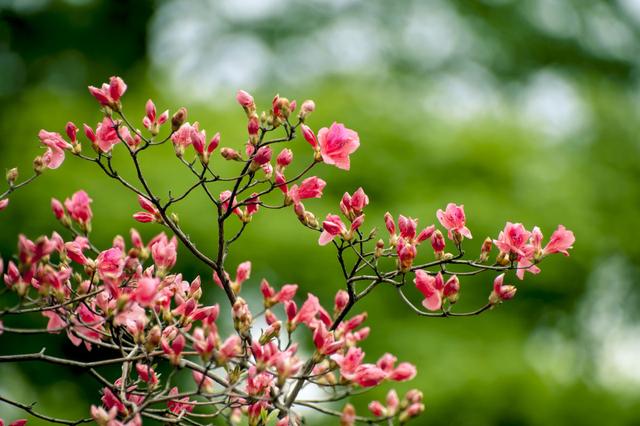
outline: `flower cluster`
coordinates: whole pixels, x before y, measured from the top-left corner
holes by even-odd
[[[443,229],[432,224],[420,229],[416,218],[386,213],[383,219],[389,238],[378,236],[375,228],[365,230],[365,210],[371,201],[363,188],[344,193],[335,211],[319,216],[303,205],[323,196],[327,182],[310,171],[322,163],[349,171],[351,158],[360,145],[358,133],[336,122],[315,132],[307,123],[316,106],[310,99],[301,103],[276,95],[263,112],[249,93],[240,90],[235,97],[246,116],[246,133],[240,146],[222,146],[219,132],[209,139],[198,121],[189,122],[186,107],[158,114],[153,100],[147,101],[140,131],[125,115],[122,99],[128,87],[120,77],[112,77],[106,84],[88,89],[101,106],[102,116],[97,126],[82,125],[91,150],[83,148],[75,123],[65,125],[66,140],[60,133],[40,130],[39,138],[46,151],[34,160],[34,176],[19,183],[17,168],[7,172],[8,189],[0,195],[0,211],[8,206],[8,195],[65,162],[65,154],[96,164],[107,177],[130,191],[142,210],[132,213],[135,221],[161,230],[147,241],[133,228],[126,239],[118,234],[108,247],[98,248],[91,240],[93,214],[90,195],[81,190],[62,201],[51,199],[51,211],[64,230],[33,239],[20,234],[16,257],[5,264],[0,258],[0,275],[14,304],[0,311],[0,333],[63,333],[83,354],[84,361],[48,356],[45,352],[0,356],[2,362],[38,361],[77,367],[96,378],[100,395],[88,411],[90,418],[73,421],[52,418],[18,402],[2,399],[39,418],[57,423],[76,424],[91,420],[102,426],[139,426],[146,419],[167,423],[199,424],[199,419],[222,417],[232,424],[301,425],[301,407],[337,417],[343,426],[357,423],[404,424],[424,411],[423,394],[414,388],[401,397],[391,388],[384,402],[369,401],[369,416],[360,416],[348,401],[339,412],[325,406],[376,386],[413,380],[417,367],[388,353],[370,359],[361,347],[370,334],[366,312],[354,314],[354,306],[381,285],[392,287],[410,310],[423,317],[469,316],[490,310],[516,295],[516,286],[504,282],[510,271],[522,280],[525,272],[540,273],[539,263],[551,253],[567,254],[574,242],[573,233],[560,225],[543,248],[540,228],[528,232],[522,224],[508,222],[495,239],[486,236],[476,259],[465,259],[464,242],[472,239],[463,206],[452,203],[434,213]],[[253,280],[250,260],[234,266],[235,274],[225,260],[255,215],[281,209],[292,211],[301,223],[318,235],[318,244],[334,248],[345,283],[338,285],[331,308],[299,284],[274,286],[265,279]],[[193,175],[193,185],[164,199],[147,179],[139,158],[149,149],[159,149],[167,144],[175,161]],[[175,207],[197,190],[202,192],[213,206],[212,225],[217,226],[216,249],[211,254],[183,229]],[[481,272],[495,275],[486,303],[474,311],[462,312],[453,309],[462,292],[459,276]],[[191,278],[179,271],[178,251],[195,256],[206,272]],[[11,317],[39,313],[46,321],[46,327],[28,330],[13,327]],[[120,154],[131,158],[137,181],[127,181],[111,160]],[[301,400],[300,390],[309,386],[327,389],[326,400]],[[238,167],[238,173],[222,177],[216,165],[225,160]],[[426,311],[415,305],[407,293],[411,279]],[[121,373],[111,378],[97,371],[107,365],[119,365]],[[262,306],[250,306],[246,292],[261,293]],[[96,347],[112,355],[91,361]],[[218,303],[206,303],[205,292],[221,296]],[[298,131],[310,146],[295,146]],[[499,251],[490,263],[494,244]],[[453,244],[447,252],[446,236]],[[23,426],[20,419],[9,426]]]

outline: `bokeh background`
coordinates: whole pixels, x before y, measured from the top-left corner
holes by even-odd
[[[0,164],[4,167],[19,166],[27,176],[31,159],[41,151],[36,138],[40,128],[61,132],[67,120],[95,125],[101,117],[85,87],[119,74],[129,85],[124,108],[135,121],[142,118],[145,102],[150,95],[161,110],[189,106],[190,120],[198,120],[210,134],[220,130],[224,145],[239,147],[245,137],[243,113],[233,100],[237,88],[253,91],[259,106],[266,109],[274,92],[296,100],[315,99],[318,109],[308,123],[315,129],[337,120],[358,131],[362,141],[349,173],[324,166],[318,174],[329,182],[323,200],[306,203],[319,217],[336,210],[341,193],[363,186],[371,199],[366,225],[381,227],[385,210],[417,217],[424,226],[436,221],[435,211],[450,202],[464,203],[474,240],[467,242],[468,251],[476,253],[484,236],[495,237],[507,219],[540,226],[547,237],[560,222],[574,231],[578,240],[570,257],[555,256],[542,264],[543,273],[520,284],[517,299],[477,318],[425,319],[412,316],[391,289],[381,287],[362,303],[373,331],[365,346],[370,362],[386,351],[417,364],[420,373],[413,383],[397,387],[402,391],[415,386],[423,390],[427,409],[416,425],[640,425],[640,272],[639,218],[640,1],[636,0],[405,0],[219,0],[115,1],[83,0],[0,0]],[[128,234],[136,199],[88,165],[70,158],[62,168],[12,196],[10,208],[0,214],[0,251],[5,260],[14,252],[18,232],[34,237],[58,226],[49,211],[50,196],[62,198],[83,187],[94,197],[94,243],[105,248],[115,233]],[[290,211],[260,212],[229,259],[229,266],[251,258],[255,273],[245,289],[256,302],[259,279],[266,276],[274,285],[294,282],[328,302],[342,284],[331,248],[318,247],[315,236],[300,226]],[[37,401],[40,412],[69,418],[85,417],[88,404],[99,402],[95,382],[84,373],[35,363],[0,366],[0,393],[28,403]],[[207,251],[215,241],[213,210],[197,195],[177,210],[191,235]],[[158,192],[190,184],[168,147],[147,157],[144,166]],[[63,336],[37,336],[26,339],[5,334],[0,339],[0,354],[35,351],[46,345],[48,352],[90,358],[96,354],[78,353]],[[463,280],[462,309],[481,305],[489,292],[493,275]],[[203,268],[184,252],[179,265],[186,275],[204,274],[208,300],[224,299]],[[21,412],[0,403],[0,418],[22,418]],[[298,159],[309,155],[308,147],[299,139],[294,148]],[[19,325],[40,327],[46,320],[35,315]],[[140,228],[147,238],[160,230],[148,225]],[[363,411],[368,398],[353,398],[359,411]],[[383,398],[386,388],[367,395]],[[325,424],[320,418],[311,417],[310,424]]]

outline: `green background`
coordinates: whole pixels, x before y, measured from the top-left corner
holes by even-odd
[[[308,122],[315,130],[336,120],[358,131],[361,142],[349,173],[325,165],[315,170],[328,184],[323,198],[305,203],[319,217],[337,211],[341,193],[363,187],[371,199],[364,228],[381,227],[384,211],[418,217],[422,226],[436,222],[435,211],[450,202],[463,203],[474,239],[465,245],[475,255],[485,235],[495,237],[507,220],[540,226],[547,238],[560,222],[575,232],[577,241],[570,257],[552,256],[541,265],[543,272],[520,283],[517,298],[478,318],[430,319],[414,317],[390,288],[381,287],[360,304],[369,314],[370,337],[363,346],[371,363],[387,351],[416,364],[419,372],[414,382],[397,386],[400,392],[415,386],[423,391],[427,410],[415,424],[498,425],[640,425],[640,352],[638,215],[640,202],[638,141],[640,14],[635,1],[550,0],[542,1],[292,1],[248,2],[244,11],[233,1],[0,1],[0,162],[3,167],[18,166],[26,177],[33,157],[41,152],[36,135],[41,128],[62,132],[66,122],[97,124],[101,117],[86,87],[118,74],[130,85],[123,102],[128,116],[138,124],[150,95],[160,110],[189,106],[190,121],[198,120],[211,136],[220,130],[223,145],[240,148],[245,136],[245,117],[233,99],[237,88],[251,89],[260,109],[267,109],[274,92],[296,100],[314,99],[318,108]],[[12,195],[10,207],[0,214],[0,252],[5,260],[13,254],[19,231],[33,238],[58,226],[50,212],[50,197],[64,198],[83,188],[94,198],[94,244],[107,248],[113,236],[135,226],[148,238],[160,230],[155,225],[137,226],[130,215],[139,209],[134,197],[89,165],[70,157],[59,171],[48,171],[36,183]],[[256,302],[259,281],[264,276],[274,285],[298,282],[300,301],[307,290],[316,293],[328,307],[342,283],[332,247],[318,247],[315,234],[301,227],[290,210],[260,212],[227,260],[229,269],[243,260],[253,261],[253,274],[244,291]],[[85,373],[41,364],[0,364],[0,393],[28,403],[36,401],[40,412],[71,419],[87,416],[89,404],[100,402],[95,382]],[[144,155],[143,165],[157,193],[189,186],[191,179],[167,145]],[[199,193],[177,209],[184,227],[203,250],[211,253],[216,239],[213,209]],[[46,345],[48,352],[89,359],[95,354],[79,353],[63,336],[18,337],[6,334],[0,338],[0,354],[36,351]],[[462,279],[461,310],[482,305],[491,289],[492,274]],[[224,296],[201,266],[182,248],[178,267],[187,277],[203,274],[206,299],[223,302]],[[302,168],[312,153],[300,137],[292,145],[295,167]],[[370,398],[384,398],[388,385],[352,401],[363,415]],[[45,318],[5,319],[6,326],[43,326]],[[21,418],[20,412],[0,403],[0,418]],[[421,259],[431,259],[430,249],[423,248]],[[129,164],[119,150],[121,170]],[[325,424],[315,416],[310,424]]]

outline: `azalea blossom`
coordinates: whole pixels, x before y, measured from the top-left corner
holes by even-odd
[[[461,240],[461,236],[471,239],[472,237],[471,233],[465,225],[466,220],[463,205],[459,206],[453,203],[449,203],[444,211],[440,209],[437,212],[437,217],[440,222],[447,230],[449,239],[453,240],[459,243]]]
[[[93,86],[89,86],[89,91],[101,105],[108,106],[119,111],[120,99],[128,87],[120,77],[114,76],[110,78],[109,83],[103,83],[101,87],[97,88]]]
[[[334,122],[329,128],[323,128],[319,130],[317,138],[320,151],[323,161],[328,164],[335,165],[339,168],[346,170],[350,170],[350,162],[349,155],[355,152],[360,144],[358,133],[352,130],[347,128],[342,124]]]
[[[47,150],[43,157],[44,162],[47,167],[51,169],[57,169],[63,162],[65,158],[65,154],[64,151],[72,148],[71,144],[65,141],[59,133],[40,130],[38,136],[42,144],[46,146]]]
[[[300,203],[301,199],[317,198],[321,198],[323,189],[326,185],[325,181],[315,176],[306,179],[299,185],[292,185],[288,192],[289,198],[296,204]]]

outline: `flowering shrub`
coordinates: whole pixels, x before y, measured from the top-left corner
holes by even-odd
[[[63,135],[43,130],[38,134],[45,151],[34,160],[34,176],[18,183],[17,168],[7,173],[8,188],[0,197],[0,209],[7,208],[10,194],[49,170],[61,167],[67,155],[95,164],[108,178],[130,190],[140,207],[132,219],[164,229],[146,243],[134,228],[127,240],[118,234],[110,247],[97,247],[91,240],[92,198],[82,189],[63,201],[51,199],[51,208],[66,236],[56,232],[33,239],[20,235],[17,256],[5,263],[0,258],[0,273],[15,302],[0,311],[0,333],[48,333],[64,335],[82,352],[97,348],[111,356],[90,361],[54,357],[45,352],[0,356],[1,363],[37,361],[80,368],[95,378],[101,390],[83,420],[55,419],[1,394],[0,399],[44,420],[68,425],[94,421],[100,425],[140,425],[145,418],[172,424],[202,424],[218,418],[229,423],[300,425],[302,408],[338,417],[340,424],[369,423],[404,424],[424,411],[421,391],[412,390],[401,396],[391,389],[384,402],[372,401],[365,416],[348,403],[336,412],[331,404],[385,383],[412,380],[417,368],[389,353],[368,357],[358,345],[369,336],[365,313],[352,314],[357,303],[381,285],[394,287],[402,303],[421,317],[473,316],[488,311],[516,295],[516,287],[505,278],[509,270],[522,280],[525,272],[540,273],[539,264],[548,254],[566,253],[575,240],[572,232],[559,225],[545,246],[539,227],[529,231],[520,223],[508,223],[495,240],[485,238],[477,257],[466,259],[463,247],[472,238],[463,206],[451,203],[435,214],[442,229],[432,224],[421,229],[416,218],[384,215],[385,235],[365,230],[365,211],[370,201],[362,187],[344,195],[334,211],[321,220],[304,205],[322,197],[326,182],[309,173],[322,163],[346,170],[360,143],[358,133],[337,122],[315,132],[305,123],[315,108],[313,101],[304,101],[297,112],[297,103],[276,95],[269,111],[258,113],[253,97],[242,90],[236,96],[246,115],[248,139],[243,148],[221,147],[220,133],[209,139],[197,122],[188,123],[186,109],[158,114],[151,99],[147,103],[141,131],[126,117],[121,100],[128,87],[119,77],[112,77],[108,84],[88,89],[102,107],[103,120],[95,128],[83,124],[86,149],[78,137],[78,127],[69,121]],[[250,260],[237,265],[234,274],[225,259],[256,214],[287,207],[304,226],[317,233],[319,246],[333,246],[344,278],[330,307],[295,284],[275,286],[263,279],[260,285],[264,306],[250,306],[241,296],[243,284],[252,274]],[[149,149],[161,149],[170,144],[179,163],[193,174],[194,182],[180,194],[162,198],[150,185],[138,160]],[[173,208],[195,191],[202,191],[216,210],[217,246],[213,253],[206,253],[184,231]],[[461,291],[460,277],[484,272],[495,277],[486,301],[475,310],[463,313],[454,309]],[[210,290],[209,279],[222,289],[231,310],[233,329],[219,325],[220,306],[202,304],[201,295]],[[178,249],[196,257],[208,271],[204,277],[187,277],[175,270]],[[41,329],[21,329],[2,324],[2,319],[36,313],[46,318],[47,324]],[[275,154],[276,146],[293,144],[299,131],[311,147],[295,173],[293,151],[287,147]],[[115,155],[129,156],[137,181],[127,181],[111,161]],[[220,175],[215,166],[218,161],[236,161],[239,171],[231,177]],[[300,393],[305,386],[326,388],[325,399],[303,399]],[[117,377],[106,377],[99,370],[114,364],[122,369]],[[176,374],[189,370],[192,384],[177,386]],[[412,282],[423,297],[421,308],[411,301]],[[314,352],[309,358],[300,353],[299,345],[313,344]],[[255,323],[262,316],[266,325],[259,331]]]

